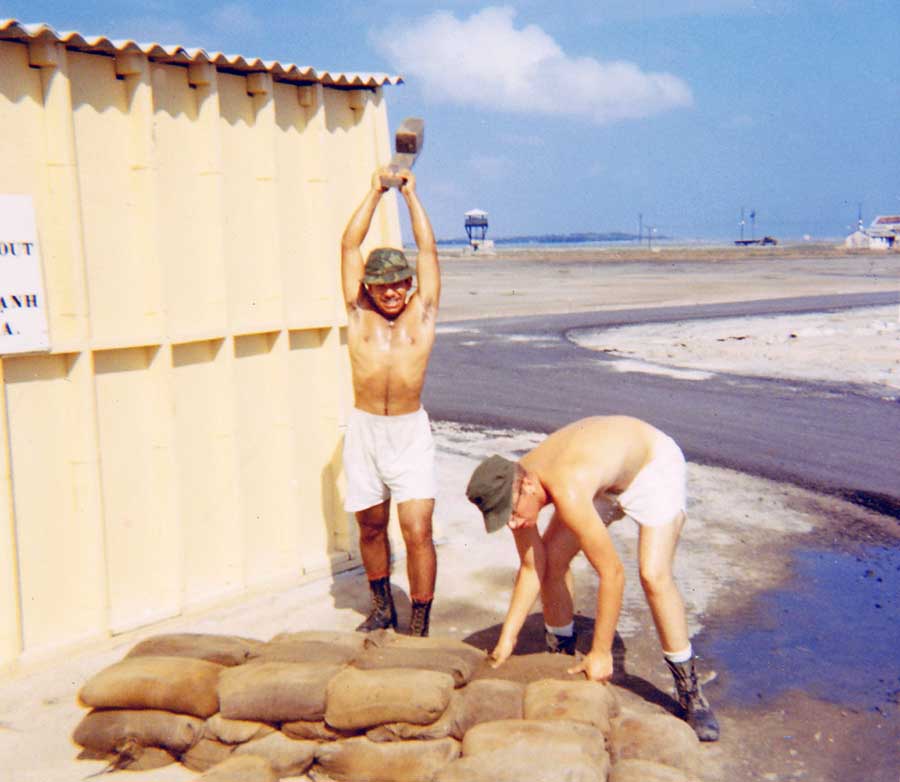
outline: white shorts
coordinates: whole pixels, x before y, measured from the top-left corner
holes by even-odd
[[[666,525],[675,519],[679,513],[686,511],[686,465],[682,451],[673,439],[659,431],[652,447],[652,458],[637,474],[628,487],[618,495],[617,500],[623,512],[632,518],[640,525],[653,527]]]
[[[343,466],[347,479],[347,494],[344,505],[346,512],[356,512],[377,505],[390,498],[398,503],[413,499],[432,499],[436,497],[435,448],[428,416],[423,407],[413,413],[394,416],[375,415],[354,408],[350,414],[343,447]]]

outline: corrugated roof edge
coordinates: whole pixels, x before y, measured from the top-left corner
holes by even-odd
[[[112,40],[103,36],[87,37],[78,32],[68,31],[59,32],[45,23],[26,24],[14,19],[0,19],[0,40],[30,41],[41,40],[53,40],[64,44],[68,48],[80,51],[94,51],[106,54],[141,52],[153,61],[185,64],[208,62],[217,67],[239,72],[269,72],[278,80],[314,83],[343,88],[372,88],[403,83],[402,76],[379,73],[333,72],[277,61],[264,61],[258,58],[246,58],[240,55],[229,55],[219,52],[209,52],[200,48],[189,49],[178,45],[164,45],[157,43],[142,43],[131,40]]]

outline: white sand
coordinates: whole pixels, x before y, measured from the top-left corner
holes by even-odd
[[[623,371],[659,372],[661,366],[716,372],[844,383],[883,385],[888,396],[900,389],[900,307],[888,306],[855,309],[832,313],[717,319],[646,324],[608,329],[573,332],[570,337],[577,345],[623,357],[620,367]]]

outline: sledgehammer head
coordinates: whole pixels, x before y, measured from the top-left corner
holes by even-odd
[[[389,166],[392,171],[397,172],[405,168],[412,168],[424,144],[424,119],[411,117],[403,120],[395,135],[395,153],[392,157]],[[402,179],[398,176],[381,176],[382,186],[389,187],[399,187],[402,183]]]

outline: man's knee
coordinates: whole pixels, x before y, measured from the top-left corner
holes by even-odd
[[[674,587],[674,581],[671,569],[668,564],[662,563],[641,563],[640,568],[640,580],[643,590],[648,597],[652,597],[664,593]]]

